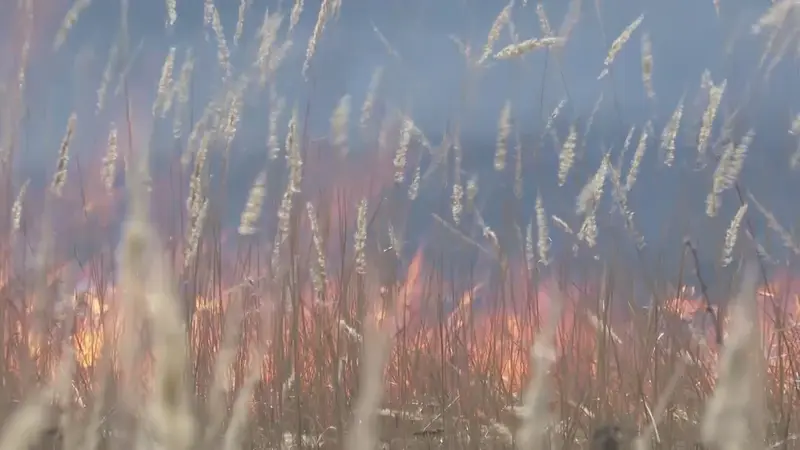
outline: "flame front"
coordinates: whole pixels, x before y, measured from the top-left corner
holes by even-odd
[[[457,228],[447,229],[479,256],[471,274],[445,265],[433,228],[414,236],[387,236],[413,229],[408,187],[395,182],[407,160],[423,160],[415,148],[398,157],[380,143],[356,157],[331,151],[330,145],[303,138],[303,179],[294,198],[313,206],[319,225],[314,236],[311,218],[297,205],[286,214],[291,231],[282,248],[273,248],[278,220],[259,211],[258,228],[252,236],[239,236],[227,214],[228,184],[212,200],[194,260],[185,262],[188,211],[184,203],[190,174],[179,153],[150,149],[152,137],[163,131],[151,112],[149,88],[126,80],[124,97],[97,116],[118,127],[120,155],[113,172],[120,179],[108,190],[103,181],[106,130],[86,138],[70,163],[70,180],[59,198],[51,197],[43,183],[32,184],[23,213],[24,226],[0,242],[0,297],[7,305],[0,318],[7,366],[21,378],[31,369],[40,377],[51,375],[64,338],[73,346],[82,380],[91,380],[103,360],[121,372],[119,344],[124,323],[116,281],[118,233],[125,209],[125,175],[144,153],[157,161],[149,174],[151,215],[165,244],[164,253],[175,273],[178,296],[186,314],[196,390],[202,394],[215,378],[214,364],[228,344],[224,336],[231,333],[236,354],[224,384],[229,392],[243,384],[248,366],[261,366],[260,389],[270,405],[260,412],[278,421],[289,421],[287,412],[307,402],[328,406],[313,421],[341,425],[341,410],[356,392],[360,350],[368,321],[374,321],[394,336],[386,377],[389,405],[426,404],[470,392],[496,401],[470,405],[480,417],[496,421],[509,411],[484,405],[514,405],[530,376],[530,352],[543,321],[558,309],[555,349],[557,357],[551,373],[563,423],[576,415],[592,418],[605,408],[634,415],[641,425],[648,420],[641,399],[656,396],[666,385],[664,373],[679,363],[688,366],[680,401],[697,409],[715,383],[718,357],[728,329],[725,303],[711,305],[705,294],[682,285],[648,293],[657,300],[646,306],[632,294],[613,291],[607,273],[579,283],[554,272],[530,267],[519,254],[503,251],[496,236],[478,216],[483,239],[461,235]],[[800,307],[800,286],[789,272],[764,281],[758,293],[758,318],[771,393],[788,394],[799,373],[788,360],[800,343],[796,328]],[[16,21],[0,18],[2,54],[19,55],[0,62],[0,71],[18,76],[25,41],[35,50],[26,65],[47,64],[43,49],[50,49],[53,36],[42,32],[63,12],[59,2],[20,0]],[[367,204],[366,274],[354,268],[358,204]],[[53,218],[54,249],[39,248],[45,206]],[[282,182],[289,155],[266,163],[264,172]],[[211,149],[225,170],[230,170],[230,154]],[[227,174],[205,183],[221,185],[240,174]],[[672,417],[691,423],[687,412],[676,408]],[[147,373],[149,354],[136,369]],[[412,131],[387,130],[392,138]],[[326,272],[323,282],[315,283],[319,271]],[[216,128],[225,127],[224,118],[217,117]],[[230,318],[239,309],[242,317]]]

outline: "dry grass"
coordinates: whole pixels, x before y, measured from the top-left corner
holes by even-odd
[[[30,29],[12,61],[23,61],[3,89],[0,143],[0,326],[4,351],[0,361],[0,450],[156,448],[160,449],[419,448],[637,448],[791,448],[800,430],[793,413],[798,404],[797,334],[790,285],[771,282],[764,246],[756,240],[750,218],[755,212],[788,251],[800,253],[791,231],[738,181],[754,132],[738,136],[730,124],[741,105],[726,104],[726,81],[702,77],[699,128],[692,136],[701,166],[714,160],[703,220],[721,213],[722,196],[735,191],[738,205],[719,230],[721,245],[712,253],[719,266],[739,266],[727,289],[733,302],[712,305],[697,249],[691,241],[674,243],[680,266],[675,277],[643,271],[645,241],[635,224],[631,196],[656,135],[664,166],[676,171],[685,100],[682,96],[660,134],[652,117],[642,121],[638,143],[628,165],[622,158],[633,140],[633,127],[620,153],[606,148],[597,168],[582,164],[600,96],[587,123],[558,124],[570,102],[564,98],[542,125],[523,121],[509,99],[498,113],[495,155],[488,171],[506,177],[509,139],[515,137],[513,194],[501,199],[465,166],[460,124],[480,74],[504,63],[528,70],[535,49],[558,66],[582,11],[580,0],[573,0],[556,36],[543,4],[535,5],[541,36],[519,39],[514,21],[527,2],[505,4],[480,43],[458,42],[467,61],[462,103],[436,147],[403,106],[378,109],[388,68],[375,68],[360,110],[354,113],[351,94],[342,95],[327,124],[330,136],[314,140],[307,117],[312,104],[283,96],[277,76],[295,41],[309,40],[299,49],[303,67],[291,76],[313,85],[324,73],[325,38],[335,33],[343,2],[324,0],[316,12],[298,0],[286,11],[269,9],[254,28],[247,21],[256,5],[240,1],[234,33],[226,32],[214,0],[204,1],[206,33],[216,59],[206,65],[195,49],[170,47],[153,83],[155,102],[144,106],[130,91],[129,67],[134,60],[124,7],[119,42],[112,43],[89,114],[73,112],[57,153],[52,182],[39,193],[36,180],[17,180],[13,158],[24,130]],[[269,106],[260,158],[235,225],[228,223],[247,100],[254,98]],[[572,202],[548,198],[539,179],[535,190],[525,190],[532,147],[553,153],[552,182],[560,189],[583,186]],[[795,0],[782,0],[758,24],[758,34],[770,34],[767,52],[794,39]],[[448,209],[448,218],[436,212],[424,246],[418,248],[410,216],[422,198],[433,198]],[[641,30],[642,92],[651,103],[658,97],[654,36]],[[611,41],[599,78],[610,78],[631,37],[649,24],[642,13]],[[91,1],[77,0],[65,15],[50,52],[65,48]],[[103,152],[87,165],[73,147],[92,129],[102,130]],[[638,268],[618,257],[599,258],[604,240],[636,250]],[[200,67],[215,77],[207,104],[194,97],[194,74]],[[181,2],[165,1],[165,32],[181,24]],[[506,217],[483,218],[485,202],[508,204]],[[310,38],[299,33],[302,14],[317,16]],[[400,68],[404,70],[401,53],[372,25]],[[16,14],[34,15],[33,1],[21,0]],[[175,157],[163,164],[160,148],[176,148]],[[535,128],[535,143],[523,139],[528,123]],[[121,239],[110,239],[115,222],[122,221]],[[633,300],[644,290],[651,301],[645,306]],[[109,121],[102,111],[116,108],[123,112]],[[185,54],[178,78],[173,73],[179,54]],[[371,149],[354,156],[356,145]],[[718,115],[726,124],[715,133]]]

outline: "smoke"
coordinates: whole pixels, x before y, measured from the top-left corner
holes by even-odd
[[[573,218],[574,198],[609,150],[616,162],[628,129],[652,119],[656,138],[680,99],[686,98],[686,111],[679,138],[675,168],[667,169],[659,160],[656,139],[651,139],[630,201],[639,227],[648,240],[670,236],[671,243],[687,234],[716,250],[724,228],[739,206],[737,197],[726,194],[717,219],[703,217],[703,202],[710,187],[714,164],[697,170],[695,146],[704,104],[699,98],[702,71],[709,70],[715,83],[728,82],[719,117],[738,111],[736,137],[753,128],[757,133],[740,181],[784,221],[795,219],[786,213],[800,185],[786,168],[794,146],[787,133],[797,99],[794,61],[778,64],[766,81],[758,66],[766,40],[751,33],[751,26],[770,6],[769,2],[722,0],[718,16],[712,0],[677,0],[643,3],[635,0],[583,1],[578,21],[560,58],[542,49],[519,60],[493,61],[472,81],[458,43],[469,46],[475,58],[482,52],[492,23],[506,4],[474,0],[379,2],[364,0],[343,0],[341,15],[327,24],[306,80],[299,74],[321,2],[308,0],[292,39],[294,44],[277,76],[277,88],[290,110],[294,105],[306,111],[311,138],[328,134],[330,116],[341,96],[351,95],[355,112],[362,103],[375,68],[385,68],[379,96],[382,105],[408,114],[435,145],[455,120],[461,124],[461,141],[465,151],[463,171],[478,174],[482,184],[478,202],[489,222],[502,221],[502,205],[489,200],[501,193],[511,195],[513,154],[506,173],[496,175],[491,166],[499,112],[507,100],[512,102],[512,121],[524,141],[524,197],[531,206],[519,213],[521,223],[530,221],[536,192],[541,192],[549,213]],[[124,100],[118,88],[104,113],[95,113],[96,92],[111,46],[120,39],[120,3],[96,1],[82,14],[61,50],[52,51],[53,19],[37,21],[37,44],[31,61],[24,136],[20,140],[22,163],[28,172],[52,165],[66,121],[72,111],[78,111],[77,151],[95,152],[104,145],[109,123],[124,118]],[[128,17],[130,50],[137,56],[130,64],[127,81],[136,122],[145,122],[156,91],[161,63],[171,47],[177,47],[179,57],[191,46],[198,60],[193,89],[197,109],[219,92],[219,72],[216,68],[216,43],[203,24],[203,4],[199,1],[178,1],[178,23],[166,30],[166,7],[161,0],[132,0]],[[558,189],[555,177],[557,145],[538,139],[546,118],[560,101],[567,100],[555,133],[565,140],[568,125],[576,121],[583,128],[602,93],[604,99],[567,186]],[[267,94],[247,99],[236,152],[262,152],[269,112]],[[232,50],[234,66],[246,66],[254,57],[256,33],[266,10],[289,12],[289,2],[253,0],[246,18],[242,43]],[[542,36],[534,0],[515,0],[509,26],[501,32],[495,51],[515,41]],[[647,32],[653,44],[655,100],[648,100],[641,77],[640,33]],[[598,80],[610,43],[641,13],[644,21],[619,53],[608,77]],[[217,2],[228,43],[232,47],[239,2]],[[571,2],[545,0],[542,4],[554,29],[560,28]],[[60,17],[70,6],[65,2],[52,2],[47,16]],[[154,152],[174,151],[172,144],[152,144]],[[374,151],[353,138],[354,152]],[[231,190],[231,195],[247,196],[245,184],[240,191]],[[768,233],[763,226],[754,231],[761,239]],[[632,149],[622,167],[627,171]],[[605,214],[614,205],[603,205]]]
[[[543,50],[529,56],[523,61],[494,61],[480,76],[469,108],[462,108],[462,89],[466,76],[466,64],[453,37],[470,46],[475,57],[481,53],[494,19],[504,7],[502,3],[471,1],[380,3],[363,0],[344,1],[339,18],[328,23],[312,65],[310,83],[299,76],[307,42],[316,21],[320,1],[308,1],[292,38],[294,46],[279,76],[279,92],[292,101],[313,103],[312,122],[320,133],[326,131],[328,117],[341,95],[352,94],[356,105],[363,100],[373,69],[382,65],[388,70],[381,94],[386,102],[411,114],[420,126],[435,134],[461,110],[465,133],[478,136],[495,134],[498,113],[506,100],[513,101],[515,119],[529,129],[537,126],[543,110],[546,115],[566,96],[570,117],[588,116],[601,92],[617,104],[603,112],[625,122],[639,122],[644,114],[662,118],[670,113],[680,96],[697,90],[703,70],[709,69],[715,80],[729,78],[733,92],[752,76],[752,62],[757,62],[763,47],[750,34],[750,27],[769,6],[737,1],[722,2],[722,14],[717,18],[712,1],[680,0],[647,4],[630,0],[600,1],[600,19],[592,1],[584,1],[579,18],[560,62]],[[110,48],[120,33],[120,11],[118,2],[95,2],[81,14],[64,47],[55,54],[43,44],[38,51],[40,83],[72,81],[37,102],[61,100],[65,107],[76,108],[85,98],[69,94],[77,84],[75,63],[83,62],[88,90],[101,72]],[[133,68],[130,82],[153,92],[161,62],[171,46],[192,47],[210,66],[215,58],[215,41],[205,39],[202,2],[178,2],[178,19],[174,29],[165,29],[166,14],[164,1],[144,0],[131,3],[128,18],[132,48],[141,42],[143,47]],[[517,40],[541,37],[535,1],[517,1],[512,10],[513,29],[503,29],[494,51]],[[289,11],[291,3],[253,0],[246,18],[242,47],[250,50],[237,61],[244,64],[252,54],[254,38],[266,8]],[[653,42],[656,105],[647,104],[641,80],[639,37],[642,31],[648,31]],[[641,13],[645,15],[641,26],[621,52],[612,68],[613,76],[597,81],[611,41]],[[237,19],[238,2],[216,2],[230,47]],[[571,2],[544,1],[543,5],[553,29],[559,29]],[[214,86],[216,74],[207,65],[196,82],[196,87]],[[39,37],[47,44],[54,34],[54,20],[40,21]],[[396,54],[391,54],[379,35],[383,36]],[[67,11],[52,5],[50,15],[58,17],[53,11]]]

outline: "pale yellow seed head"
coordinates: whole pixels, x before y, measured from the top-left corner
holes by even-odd
[[[102,178],[107,191],[107,192],[111,192],[115,181],[116,173],[116,165],[118,154],[118,141],[116,125],[112,123],[109,133],[106,153],[103,159],[103,167]]]
[[[508,141],[511,130],[511,101],[506,101],[500,113],[498,121],[498,131],[494,164],[495,171],[500,171],[505,170]]]
[[[558,176],[559,186],[563,186],[566,182],[567,177],[575,159],[575,151],[577,143],[577,131],[574,124],[570,128],[568,136],[562,147],[559,157],[559,163]]]
[[[530,39],[514,44],[505,47],[494,55],[494,58],[498,60],[503,60],[516,58],[524,55],[539,49],[561,46],[565,41],[560,37],[549,37],[534,39]]]
[[[630,38],[631,36],[641,24],[644,18],[644,14],[639,16],[625,28],[621,34],[614,40],[610,48],[604,61],[604,67],[599,76],[598,75],[598,80],[603,78],[608,74],[610,67],[613,63],[617,55]]]
[[[513,2],[509,2],[501,11],[495,19],[489,32],[486,43],[484,47],[483,52],[477,63],[479,65],[483,65],[491,55],[494,47],[494,45],[499,38],[502,31],[510,22]]]
[[[56,196],[60,197],[67,178],[67,171],[69,159],[69,148],[74,134],[77,121],[77,115],[73,112],[69,118],[66,131],[61,143],[56,170],[51,185],[51,190]]]
[[[341,155],[347,154],[348,150],[349,121],[351,102],[351,95],[344,95],[340,100],[330,119],[330,124],[332,140],[332,145],[338,150]]]
[[[367,211],[368,205],[366,199],[362,199],[358,204],[356,229],[354,237],[355,247],[355,271],[360,275],[366,275],[367,271],[366,255],[365,254],[367,235]]]
[[[642,69],[642,76],[643,82],[647,96],[651,99],[655,97],[652,78],[653,68],[652,44],[648,33],[643,33],[641,41],[642,63],[641,61]]]
[[[721,260],[722,266],[728,266],[733,260],[732,254],[737,242],[740,228],[744,217],[747,211],[748,204],[744,203],[740,207],[731,222],[726,232],[724,245]]]
[[[250,190],[245,208],[241,215],[240,222],[238,229],[239,234],[244,236],[253,234],[257,231],[256,224],[261,215],[263,203],[266,196],[266,171],[261,171],[256,178]]]

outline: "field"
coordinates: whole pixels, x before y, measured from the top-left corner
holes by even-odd
[[[18,0],[0,21],[0,331],[4,350],[0,363],[0,450],[156,448],[292,449],[621,448],[788,449],[798,447],[800,291],[794,266],[800,247],[793,225],[800,126],[793,104],[800,2],[783,0],[761,7],[703,0],[684,16],[714,37],[693,50],[726,55],[691,74],[692,49],[677,54],[665,39],[673,12],[619,2],[453,2],[437,14],[471,23],[464,35],[425,28],[426,1],[410,0],[408,9],[379,8],[362,0],[309,2],[133,1],[106,2]],[[683,47],[693,31],[687,24],[674,45]]]

